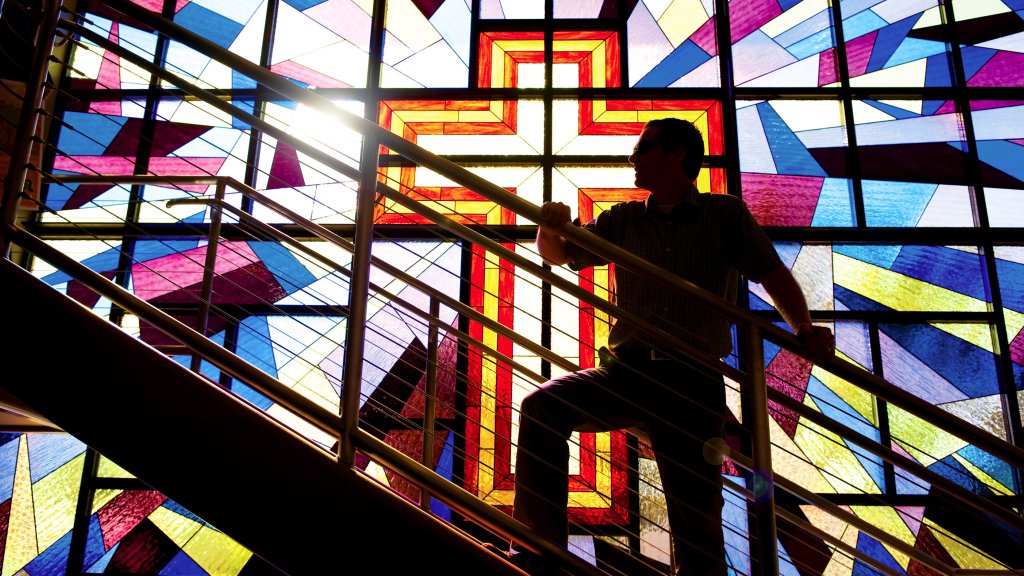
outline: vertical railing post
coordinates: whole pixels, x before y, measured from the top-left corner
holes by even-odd
[[[752,486],[756,541],[752,549],[754,560],[752,574],[760,576],[777,576],[778,570],[777,537],[774,492],[774,481],[772,468],[767,386],[764,363],[764,351],[761,330],[749,324],[746,328],[747,338],[747,381],[751,406],[753,438],[753,461]]]
[[[23,191],[27,178],[34,138],[37,130],[39,111],[43,104],[44,88],[56,35],[56,30],[61,8],[61,0],[50,0],[46,5],[43,21],[37,28],[35,40],[36,49],[33,56],[29,77],[25,87],[25,94],[20,114],[2,200],[2,217],[0,229],[16,223],[20,195]],[[8,258],[11,247],[11,242],[5,233],[0,235],[0,257]]]
[[[422,462],[425,467],[432,468],[434,456],[434,433],[436,417],[436,405],[437,371],[439,330],[437,320],[439,319],[440,303],[436,297],[431,296],[429,308],[430,323],[428,328],[427,359],[423,424],[423,439]],[[429,511],[431,498],[428,491],[422,487],[421,507]]]
[[[354,246],[349,295],[349,310],[346,340],[345,366],[341,400],[341,426],[338,458],[345,467],[355,465],[355,448],[351,442],[352,434],[358,427],[362,377],[362,364],[365,341],[365,331],[369,294],[369,278],[378,164],[378,141],[373,136],[365,135],[360,163],[361,176],[358,191],[355,229],[353,241]]]
[[[203,270],[203,277],[196,323],[196,329],[201,335],[206,336],[212,292],[212,285],[215,275],[215,265],[219,243],[222,219],[221,203],[224,199],[225,193],[225,181],[218,178],[215,194],[215,201],[209,205],[211,212],[211,223],[209,231],[208,242]],[[192,371],[199,373],[202,359],[199,354],[193,354],[190,367]]]

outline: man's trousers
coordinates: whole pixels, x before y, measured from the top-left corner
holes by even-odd
[[[528,395],[522,402],[516,464],[515,518],[561,546],[568,546],[567,500],[568,496],[568,440],[574,431],[593,432],[637,427],[646,433],[654,453],[665,493],[672,536],[674,573],[687,576],[726,576],[726,569],[721,512],[723,504],[720,453],[724,433],[725,391],[722,376],[673,360],[653,360],[650,351],[619,352],[616,357],[607,357],[600,367],[556,377]]]

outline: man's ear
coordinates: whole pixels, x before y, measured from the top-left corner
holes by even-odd
[[[669,152],[668,155],[682,167],[687,155],[686,150],[684,146],[679,146]]]

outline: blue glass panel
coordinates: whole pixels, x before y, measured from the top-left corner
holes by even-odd
[[[663,87],[668,86],[680,78],[711,59],[707,53],[690,40],[686,40],[676,48],[663,60],[635,84],[637,88],[650,87]]]
[[[35,483],[50,473],[64,465],[85,451],[87,447],[82,443],[68,434],[29,434],[28,439],[28,450],[31,473],[31,482]]]
[[[195,2],[187,3],[174,17],[175,23],[218,45],[223,48],[229,48],[243,28],[243,25],[208,9]]]
[[[68,557],[70,550],[72,532],[68,532],[25,566],[24,573],[33,576],[64,576],[66,572]]]
[[[899,255],[892,265],[891,270],[982,300],[988,300],[983,280],[984,266],[981,255],[944,247],[907,245],[902,248]]]
[[[999,392],[994,360],[991,353],[935,327],[924,325],[890,324],[881,324],[880,329],[936,372],[971,398],[993,395]]]
[[[296,258],[293,253],[279,244],[272,242],[249,242],[249,245],[285,291],[291,294],[315,282],[316,278]]]
[[[815,176],[827,176],[824,171],[802,143],[769,103],[764,102],[757,105],[764,131],[780,174]]]
[[[890,552],[880,543],[875,539],[862,532],[858,536],[856,549],[866,555],[877,561],[891,570],[895,574],[906,574],[898,561],[894,559]],[[852,573],[852,576],[878,576],[877,570],[865,564],[859,560],[855,560]]]

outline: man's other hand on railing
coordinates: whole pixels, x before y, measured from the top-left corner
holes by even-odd
[[[801,353],[807,358],[813,362],[817,363],[826,358],[833,356],[835,352],[835,337],[832,331],[828,327],[817,326],[808,323],[798,327],[796,335],[801,344]]]

